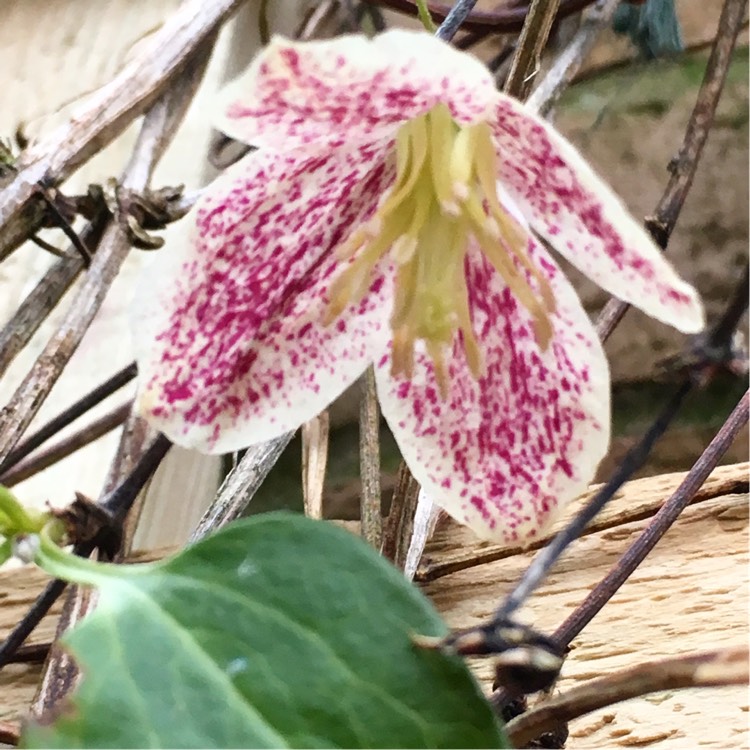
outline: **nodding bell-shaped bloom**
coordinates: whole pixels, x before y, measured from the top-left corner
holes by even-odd
[[[570,144],[517,101],[497,92],[490,74],[479,61],[422,32],[390,31],[370,40],[359,35],[300,44],[276,38],[224,94],[218,127],[229,136],[257,147],[210,185],[193,213],[189,239],[164,251],[143,281],[136,311],[140,411],[177,443],[210,452],[231,451],[278,436],[314,417],[373,364],[382,411],[412,472],[432,500],[483,536],[516,543],[535,537],[558,509],[586,487],[609,444],[609,373],[600,342],[576,294],[546,247],[550,246],[607,291],[686,333],[703,328],[702,307],[693,288],[681,281],[640,226]]]

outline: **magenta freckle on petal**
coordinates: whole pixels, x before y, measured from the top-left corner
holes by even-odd
[[[373,283],[370,288],[369,292],[373,294],[377,294],[381,291],[384,281],[384,277],[378,277]]]
[[[299,56],[297,52],[292,49],[289,48],[282,50],[281,55],[287,63],[294,74],[298,75],[300,74],[299,61]]]
[[[570,478],[573,477],[573,469],[569,461],[563,457],[559,457],[556,463],[557,467],[566,474],[566,476]]]
[[[685,294],[673,289],[671,289],[667,292],[667,296],[673,301],[686,303],[690,301],[689,295]]]
[[[475,495],[470,498],[470,503],[481,515],[486,521],[490,521],[491,515],[483,498]]]
[[[190,399],[193,395],[193,391],[187,384],[181,383],[174,384],[169,383],[164,385],[164,396],[169,404],[173,404],[177,402]]]

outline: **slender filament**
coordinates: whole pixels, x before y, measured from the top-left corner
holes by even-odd
[[[539,345],[546,349],[553,334],[551,316],[555,310],[554,295],[547,280],[527,255],[527,233],[500,203],[497,194],[498,166],[490,127],[486,122],[460,128],[454,121],[447,106],[439,103],[431,111],[404,124],[398,131],[395,144],[396,180],[371,220],[354,232],[338,251],[342,259],[353,259],[331,288],[327,322],[334,320],[350,303],[359,301],[368,289],[375,266],[388,253],[397,266],[393,307],[390,322],[393,334],[392,375],[412,375],[415,349],[420,341],[434,365],[436,378],[445,397],[450,382],[445,358],[449,358],[458,339],[470,371],[477,380],[484,371],[482,352],[473,328],[464,261],[470,235],[522,305],[529,311]]]

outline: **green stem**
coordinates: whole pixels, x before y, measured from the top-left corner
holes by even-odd
[[[39,532],[40,545],[34,562],[52,576],[74,583],[95,586],[102,586],[105,582],[147,572],[156,564],[128,565],[118,565],[100,562],[72,554],[57,545],[55,539],[61,537],[62,528],[58,521],[54,521],[45,525]]]
[[[17,499],[7,488],[0,486],[0,534],[10,537],[20,533],[37,533],[47,521],[47,514],[29,514]]]
[[[420,21],[428,32],[434,34],[437,30],[437,26],[433,21],[425,0],[416,0],[416,4]]]
[[[13,552],[12,539],[5,539],[0,546],[0,566],[12,557]]]

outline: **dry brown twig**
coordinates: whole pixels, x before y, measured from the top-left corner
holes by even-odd
[[[194,48],[194,54],[167,92],[148,110],[129,163],[123,175],[122,185],[130,190],[141,192],[147,188],[152,172],[182,120],[204,73],[215,36],[204,37]],[[44,351],[59,347],[58,340],[66,342],[73,336],[82,336],[130,247],[127,231],[114,222],[105,233],[100,249],[81,289],[61,329]],[[33,713],[38,716],[43,715],[68,693],[78,677],[73,661],[63,652],[54,647],[32,707]],[[133,420],[124,432],[119,450],[105,486],[105,492],[114,487],[137,457],[138,450],[142,452],[151,432],[140,420]],[[58,626],[58,636],[82,618],[93,605],[94,594],[76,587],[70,591]],[[23,414],[13,425],[18,435],[30,418]],[[35,381],[28,377],[25,382],[34,388]],[[60,367],[56,358],[52,370]],[[98,274],[93,270],[98,265],[101,269]],[[67,340],[61,337],[63,332],[69,336]]]
[[[646,218],[645,224],[654,239],[662,249],[666,248],[692,184],[702,152],[712,126],[738,36],[743,26],[748,0],[727,0],[723,6],[718,27],[702,83],[678,154],[669,164],[670,178],[663,194],[652,215]],[[597,329],[602,340],[607,339],[629,308],[628,304],[612,298],[598,316]]]
[[[328,410],[324,409],[321,413],[303,425],[301,429],[302,447],[302,490],[305,515],[309,517],[319,519],[323,518],[323,502],[324,482],[328,457],[330,420]]]
[[[70,120],[45,138],[25,149],[14,165],[16,172],[0,192],[0,260],[37,230],[29,227],[29,220],[22,215],[30,211],[29,202],[38,190],[39,183],[58,184],[120,134],[134,120],[151,106],[172,82],[203,42],[212,36],[227,17],[242,4],[242,0],[216,0],[208,4],[201,0],[189,0],[145,43],[136,57],[108,84],[89,96]]]
[[[548,38],[560,4],[560,0],[532,0],[518,43],[517,47],[505,85],[505,92],[523,101],[526,99],[541,64],[541,57],[547,43]]]
[[[248,448],[236,467],[228,474],[215,499],[203,516],[190,538],[190,542],[197,541],[239,517],[243,512],[273,466],[295,433],[290,432],[274,440]]]
[[[710,687],[748,684],[748,661],[750,654],[746,647],[720,649],[644,663],[595,680],[591,680],[562,694],[552,697],[509,722],[504,729],[513,747],[525,747],[532,740],[544,733],[552,731],[558,726],[593,711],[622,701],[660,691],[689,688]]]
[[[11,487],[29,478],[60,461],[81,448],[86,446],[123,424],[131,412],[132,402],[128,401],[102,415],[85,426],[73,432],[47,448],[38,451],[0,475],[0,484]]]
[[[362,536],[376,551],[381,549],[383,528],[381,502],[380,465],[379,410],[376,391],[374,369],[370,366],[363,379],[360,412],[360,465],[361,487],[360,512]]]

